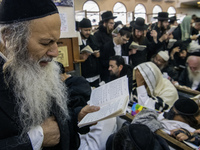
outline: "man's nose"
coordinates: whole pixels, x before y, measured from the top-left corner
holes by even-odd
[[[51,45],[49,51],[48,49],[47,55],[53,57],[57,57],[58,55],[58,46],[56,42],[55,43]]]

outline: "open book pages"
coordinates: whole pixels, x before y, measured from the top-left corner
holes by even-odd
[[[88,44],[87,47],[86,45],[83,49],[82,48],[80,52],[83,53],[83,52],[94,53],[92,49]]]
[[[171,28],[165,33],[170,34],[177,28],[177,27],[178,26],[171,26]]]
[[[129,49],[136,49],[141,51],[145,49],[146,47],[146,45],[139,45],[138,43],[134,42],[132,42],[129,47]]]
[[[100,110],[96,112],[90,113],[85,116],[78,125],[80,127],[81,127],[98,122],[99,121],[118,116],[127,114],[126,113],[126,111],[129,100],[128,84],[128,80],[127,76],[126,76],[119,78],[103,85],[99,87],[94,89],[91,94],[90,101],[90,105],[100,106]]]
[[[169,41],[167,47],[168,49],[172,48],[172,47],[175,43],[177,40],[175,39],[169,39]]]
[[[117,36],[118,32],[119,34],[120,28],[121,30],[123,26],[120,24],[112,31],[112,35]]]

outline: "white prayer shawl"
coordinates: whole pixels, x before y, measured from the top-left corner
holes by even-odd
[[[170,81],[164,78],[163,77],[161,72],[157,66],[154,63],[150,62],[145,62],[147,63],[143,63],[135,67],[133,73],[133,80],[135,80],[135,70],[138,68],[144,79],[148,87],[147,90],[148,94],[150,97],[153,103],[155,103],[155,109],[162,111],[164,111],[160,109],[164,109],[166,103],[169,106],[168,109],[171,107],[178,98],[178,93],[176,89]],[[160,102],[158,101],[164,101],[161,103],[163,103],[161,107],[164,107],[162,108],[156,108],[156,104],[158,106]]]

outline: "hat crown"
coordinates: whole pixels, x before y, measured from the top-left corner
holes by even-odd
[[[168,12],[159,12],[158,15],[158,17],[154,17],[154,18],[162,21],[163,20],[168,20],[169,19],[168,14],[169,16]]]
[[[138,17],[135,22],[136,25],[140,26],[144,26],[145,22],[145,20],[143,19],[144,18]]]
[[[158,15],[158,17],[167,18],[168,18],[168,13],[166,12],[159,12]]]
[[[89,19],[85,18],[83,18],[79,23],[79,27],[82,28],[91,28],[92,27],[91,22]]]
[[[110,11],[107,11],[105,12],[101,15],[102,19],[102,21],[104,21],[110,19],[115,19],[116,17],[112,15],[114,14]]]
[[[26,21],[44,17],[55,13],[58,13],[57,7],[55,5],[52,1],[52,0],[12,0],[3,0],[0,5],[0,23],[3,24],[7,24],[17,22]]]
[[[174,104],[175,109],[177,110],[179,114],[188,115],[192,115],[196,114],[199,110],[199,108],[197,104],[194,100],[187,98],[181,98],[177,100]]]

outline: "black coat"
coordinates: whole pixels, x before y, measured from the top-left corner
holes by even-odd
[[[112,41],[113,37],[112,39],[112,34],[108,34],[107,31],[106,27],[105,27],[102,25],[100,25],[98,31],[95,32],[94,35],[97,40],[98,44],[100,48],[106,43],[110,41]]]
[[[81,72],[83,77],[88,78],[93,77],[100,74],[100,69],[99,58],[96,58],[93,54],[89,56],[85,61],[81,63]],[[88,39],[87,40],[86,45],[84,45],[84,44],[80,46],[80,49],[82,49],[87,45],[88,45],[94,50],[100,50],[98,45],[94,36],[90,35]]]
[[[101,71],[100,76],[101,74],[101,79],[106,82],[110,81],[109,80],[109,70],[108,72],[109,64],[109,59],[111,56],[115,56],[114,44],[113,41],[110,41],[108,42],[101,47],[100,52],[100,57]],[[123,56],[124,46],[126,45],[122,45],[121,48],[122,53],[121,56]]]
[[[25,141],[21,141],[19,135],[21,134],[22,128],[19,122],[18,113],[18,109],[16,105],[16,102],[14,94],[11,89],[7,87],[4,81],[4,76],[2,68],[3,68],[2,58],[0,56],[0,111],[0,116],[1,120],[0,127],[0,149],[3,150],[32,150],[31,142],[28,136],[28,134],[24,135],[24,136],[26,140]],[[80,142],[79,144],[79,139],[77,123],[77,116],[80,111],[82,107],[78,107],[72,110],[69,107],[69,114],[72,118],[66,121],[66,122],[61,124],[61,116],[58,115],[59,109],[56,105],[53,105],[51,110],[51,114],[54,115],[57,121],[60,131],[60,143],[57,145],[53,147],[43,148],[45,150],[74,150],[78,149]]]

